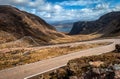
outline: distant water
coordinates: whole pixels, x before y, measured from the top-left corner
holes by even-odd
[[[61,32],[65,32],[69,33],[72,28],[70,27],[62,27],[64,28],[58,27],[54,27],[58,30],[57,31]]]

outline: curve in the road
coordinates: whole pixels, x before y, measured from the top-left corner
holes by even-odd
[[[115,48],[115,44],[119,44],[120,43],[120,39],[106,39],[102,40],[98,40],[83,42],[79,42],[67,44],[62,44],[58,45],[46,46],[49,47],[63,46],[67,45],[80,44],[90,43],[101,42],[113,42],[112,44],[98,47],[93,48],[78,52],[77,52],[70,54],[65,55],[53,58],[41,61],[33,63],[20,66],[15,67],[13,68],[2,70],[0,72],[0,79],[27,79],[33,76],[46,72],[50,70],[57,69],[55,68],[61,67],[66,65],[68,61],[72,59],[81,57],[82,56],[98,55],[100,54],[109,52],[114,50]]]

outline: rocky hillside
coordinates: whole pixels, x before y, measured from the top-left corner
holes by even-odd
[[[39,75],[29,79],[40,79],[38,78],[45,79],[120,79],[120,62],[119,58],[120,56],[120,52],[112,52],[110,53],[102,54],[97,56],[93,56],[78,58],[71,60],[67,63],[67,66],[59,68],[55,70]]]
[[[63,37],[64,35],[55,31],[57,30],[52,26],[48,24],[43,20],[39,17],[35,15],[28,13],[24,11],[22,11],[14,7],[7,5],[0,5],[0,43],[4,43],[17,40],[18,39],[20,39],[26,36],[28,36],[32,38],[38,43],[46,43],[50,41],[52,39],[54,39],[58,37]]]
[[[104,15],[97,20],[95,21],[83,21],[75,22],[72,29],[69,34],[73,34],[71,35],[78,34],[83,34],[98,33],[105,35],[103,36],[108,36],[120,34],[120,12],[111,12],[109,13]]]

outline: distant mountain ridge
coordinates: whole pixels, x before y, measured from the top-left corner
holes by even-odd
[[[3,43],[19,39],[25,36],[30,36],[36,41],[40,43],[43,42],[43,43],[47,43],[52,39],[54,39],[58,37],[62,37],[65,35],[63,34],[55,31],[57,30],[52,26],[46,23],[44,20],[37,16],[26,12],[24,11],[22,11],[14,7],[7,5],[0,5],[0,43]]]
[[[116,12],[111,12],[104,15],[99,18],[98,20],[94,21],[83,21],[75,22],[73,25],[72,29],[69,34],[73,35],[78,34],[86,34],[97,33],[104,34],[102,35],[107,36],[116,35],[120,33],[120,11]]]
[[[73,25],[73,23],[71,22],[69,23],[58,23],[52,24],[58,31],[63,32],[67,32],[68,33],[71,29]]]

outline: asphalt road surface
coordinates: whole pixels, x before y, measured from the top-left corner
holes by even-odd
[[[82,42],[71,43],[65,44],[53,45],[41,47],[34,48],[37,50],[41,48],[52,47],[64,46],[68,45],[81,44],[94,43],[98,42],[96,43],[101,42],[112,42],[111,44],[103,46],[92,48],[78,52],[76,52],[69,54],[53,58],[44,60],[42,61],[37,62],[29,64],[24,65],[11,68],[3,70],[0,71],[0,79],[24,79],[24,78],[26,79],[32,76],[46,72],[50,70],[55,69],[59,67],[65,66],[69,60],[76,58],[83,57],[81,56],[86,56],[97,55],[109,52],[114,50],[115,48],[115,44],[120,44],[120,39],[106,39],[102,40],[97,40]]]

